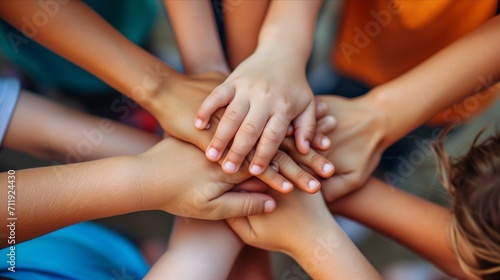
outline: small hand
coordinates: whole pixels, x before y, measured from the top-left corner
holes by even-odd
[[[222,167],[226,173],[231,174],[237,171],[251,150],[256,146],[256,151],[250,163],[250,172],[254,175],[262,174],[275,154],[284,138],[289,124],[293,121],[295,140],[298,151],[307,155],[315,130],[315,107],[312,92],[306,80],[304,70],[278,55],[268,55],[270,53],[256,52],[237,67],[229,77],[209,95],[200,107],[196,115],[195,126],[200,129],[204,129],[208,125],[210,117],[217,109],[227,106],[220,125],[210,143],[206,152],[207,158],[213,161],[218,161],[223,157],[223,153],[232,139],[232,144],[223,161]]]
[[[328,201],[334,200],[362,186],[372,173],[380,161],[381,155],[385,148],[383,143],[386,129],[386,122],[382,113],[376,109],[366,97],[352,99],[348,99],[336,96],[318,96],[316,102],[323,102],[327,103],[329,110],[329,114],[333,115],[337,122],[335,129],[328,134],[333,145],[331,149],[323,154],[335,164],[336,172],[331,178],[327,179],[329,187],[322,189],[324,197]]]

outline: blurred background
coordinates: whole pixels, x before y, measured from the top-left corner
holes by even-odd
[[[388,279],[448,279],[433,266],[398,244],[360,225],[346,219],[338,217],[338,221],[368,259]],[[449,203],[449,197],[437,180],[433,155],[429,156],[429,145],[414,145],[410,150],[396,156],[387,156],[382,159],[382,167],[375,173],[384,181],[386,172],[393,172],[401,176],[403,180],[399,181],[397,187],[426,199],[444,205]],[[129,237],[144,253],[147,259],[151,262],[166,248],[173,216],[162,212],[145,212],[104,219],[97,221]],[[308,68],[308,75],[311,86],[315,92],[332,93],[337,81],[337,76],[330,63],[330,48],[335,42],[341,1],[326,1],[321,11],[315,35],[314,48]],[[117,98],[117,93],[109,92],[104,99],[79,93],[69,94],[59,88],[37,82],[38,78],[23,71],[12,58],[8,59],[4,53],[0,53],[0,76],[5,77],[16,77],[22,80],[24,87],[71,107],[109,118],[118,119],[110,111],[111,102]],[[159,1],[157,9],[157,19],[154,24],[151,34],[147,34],[147,49],[178,70],[182,69],[173,34],[166,14]],[[446,141],[446,146],[450,154],[457,155],[467,150],[473,138],[483,127],[490,125],[487,134],[495,130],[494,122],[500,118],[500,102],[496,101],[488,110],[457,128]],[[0,152],[0,171],[52,165],[53,161],[45,161],[11,150],[5,149]],[[273,253],[273,266],[275,279],[309,279],[291,259],[281,254]],[[132,114],[122,121],[128,124],[155,133],[160,133],[159,127],[148,113],[139,108],[133,110]],[[408,154],[416,149],[425,157],[417,162],[410,161]],[[401,162],[401,157],[411,163],[408,170],[402,174],[397,170]],[[408,141],[425,143],[425,139],[418,136],[409,136]],[[27,44],[36,44],[34,41]]]

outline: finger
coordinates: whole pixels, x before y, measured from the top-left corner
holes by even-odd
[[[239,236],[242,241],[246,243],[251,241],[251,237],[255,235],[255,233],[254,233],[247,217],[242,217],[238,218],[234,218],[228,219],[226,221],[233,231]]]
[[[267,184],[255,177],[252,177],[246,181],[233,187],[232,191],[239,192],[265,192],[270,188]]]
[[[320,186],[320,182],[310,174],[303,169],[285,153],[283,151],[279,151],[273,159],[272,165],[278,168],[280,174],[292,182],[296,186],[305,191],[309,193],[314,193],[319,190]]]
[[[295,139],[296,145],[299,151],[304,154],[308,153],[310,149],[310,144],[313,138],[316,131],[315,105],[312,103],[307,106],[307,107],[293,122],[295,130]]]
[[[206,151],[206,155],[208,159],[215,162],[219,160],[222,156],[223,151],[225,150],[228,144],[235,134],[248,111],[249,106],[247,102],[243,101],[239,102],[236,100],[230,103],[220,121],[217,127],[215,134],[210,143]]]
[[[267,123],[257,146],[255,154],[252,159],[249,170],[251,174],[255,175],[260,175],[267,167],[272,158],[275,156],[278,149],[285,136],[286,132],[287,125],[289,124],[289,120],[283,118],[276,115],[273,115]]]
[[[255,215],[266,213],[271,213],[276,208],[276,204],[273,198],[266,194],[262,193],[253,193],[231,192],[226,192],[226,193],[209,202],[209,207],[213,207],[213,210],[209,218],[217,220],[222,219]]]
[[[293,184],[280,174],[279,173],[279,168],[273,161],[264,171],[264,172],[256,177],[270,187],[282,193],[287,193],[293,190]],[[255,148],[249,154],[246,162],[253,157],[255,153]],[[284,156],[288,158],[289,161],[294,161],[281,151],[278,151],[277,154],[280,153],[284,154]]]
[[[351,192],[358,188],[353,185],[349,184],[349,183],[346,179],[346,174],[342,174],[338,175],[334,175],[330,178],[322,181],[323,186],[322,191],[325,201],[330,202],[334,201]]]
[[[330,115],[328,115],[318,120],[316,124],[316,133],[321,133],[326,135],[332,132],[335,128],[337,124],[336,118]]]
[[[225,106],[230,103],[233,98],[235,94],[235,90],[234,86],[224,83],[214,89],[206,98],[200,106],[196,114],[195,122],[195,126],[199,129],[206,129],[209,123],[210,117],[217,109]]]
[[[324,117],[328,114],[328,108],[327,103],[321,100],[316,100],[316,119],[320,119]]]
[[[233,174],[231,173],[237,172],[243,162],[251,150],[252,150],[263,131],[266,123],[268,119],[268,115],[261,112],[262,108],[258,108],[254,105],[249,111],[238,130],[231,146],[225,158],[222,166],[226,173]]]
[[[294,133],[294,128],[292,124],[290,124],[287,129],[286,133],[286,137],[289,137],[293,135]]]
[[[311,146],[314,150],[315,149],[322,151],[326,151],[331,148],[331,140],[326,136],[322,134],[318,133],[314,136]]]
[[[285,150],[295,162],[303,165],[309,168],[315,173],[320,176],[324,178],[328,178],[334,174],[335,170],[333,163],[323,156],[312,149],[308,154],[304,155],[298,152],[291,138],[285,138],[281,146],[281,149]]]

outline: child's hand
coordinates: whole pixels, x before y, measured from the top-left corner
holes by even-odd
[[[333,224],[334,220],[326,206],[320,193],[313,194],[309,194],[299,190],[295,190],[291,193],[284,195],[269,189],[269,194],[276,200],[276,209],[272,214],[266,215],[258,215],[227,220],[229,224],[244,242],[250,245],[267,250],[278,251],[284,252],[292,256],[301,251],[311,244],[317,234],[322,232],[323,227],[327,227]]]
[[[334,162],[336,169],[336,173],[332,177],[328,179],[328,186],[322,189],[324,197],[328,201],[334,200],[360,187],[364,184],[378,164],[382,153],[385,148],[384,143],[387,127],[384,116],[367,98],[363,97],[351,100],[336,96],[321,96],[316,98],[318,102],[326,102],[329,109],[329,114],[333,115],[337,121],[337,125],[333,132],[326,133],[334,145],[330,150],[323,155]]]
[[[164,92],[160,92],[158,98],[163,99],[160,104],[167,106],[157,110],[162,113],[162,119],[166,122],[162,125],[172,136],[193,144],[202,150],[205,151],[215,133],[224,110],[220,109],[212,115],[210,123],[210,128],[203,130],[198,130],[193,126],[191,121],[194,117],[197,109],[216,84],[221,82],[225,75],[218,73],[213,72],[200,75],[179,77],[177,79],[180,83],[171,84]],[[320,176],[326,178],[330,177],[334,171],[333,166],[330,162],[313,150],[306,155],[299,153],[294,145],[289,145],[290,140],[286,140],[283,149],[287,151],[296,162],[294,162],[283,151],[279,151],[273,155],[273,165],[278,167],[279,172],[274,171],[271,167],[264,169],[263,173],[257,176],[260,179],[275,189],[281,192],[288,192],[292,190],[292,186],[294,185],[309,192],[314,192],[318,190],[320,186],[319,181],[310,174],[304,171],[297,163],[298,163],[310,168]],[[243,164],[246,170],[249,161],[245,160]],[[254,153],[256,149],[253,149],[250,154]]]
[[[232,140],[231,147],[222,164],[223,169],[226,173],[231,174],[237,171],[251,150],[256,145],[256,151],[250,165],[250,172],[254,175],[259,175],[264,171],[275,154],[284,138],[289,124],[293,121],[296,146],[301,153],[306,154],[309,150],[315,131],[315,108],[313,94],[307,82],[304,69],[284,54],[277,52],[270,52],[258,51],[241,63],[229,77],[208,96],[200,107],[196,115],[195,126],[200,129],[204,129],[209,124],[210,116],[218,109],[228,105],[226,110],[219,126],[206,151],[207,158],[213,161],[221,160],[224,151]]]

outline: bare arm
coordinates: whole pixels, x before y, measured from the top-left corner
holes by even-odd
[[[362,97],[354,99],[347,99],[331,96],[322,96],[318,99],[327,102],[331,114],[336,117],[338,125],[335,131],[329,135],[334,146],[327,154],[336,167],[336,174],[332,176],[332,188],[324,188],[327,200],[333,200],[363,185],[379,163],[383,151],[394,142],[452,104],[498,81],[500,77],[500,55],[496,50],[500,49],[500,38],[498,34],[500,27],[500,16],[496,16],[474,31],[445,48],[427,60],[401,76],[385,84],[378,86]],[[479,94],[471,98],[486,98]]]
[[[172,1],[164,0],[174,32],[181,57],[185,73],[192,74],[198,74],[209,71],[218,71],[224,73],[228,73],[229,69],[224,56],[219,38],[214,16],[211,5],[211,1],[207,0],[201,1]]]
[[[224,221],[209,221],[183,218],[177,216],[170,239],[168,249],[152,268],[145,279],[226,279],[237,256],[243,247],[243,243],[235,234]]]
[[[406,193],[384,183],[377,179],[371,178],[364,187],[353,193],[329,204],[330,210],[334,213],[342,215],[359,222],[401,243],[428,260],[450,275],[462,279],[469,279],[460,267],[451,245],[450,232],[451,213],[445,208]]]
[[[389,143],[394,142],[439,112],[447,108],[454,103],[473,93],[492,85],[500,80],[500,53],[496,50],[500,49],[500,37],[496,35],[500,32],[500,16],[496,16],[471,33],[442,50],[410,71],[396,79],[377,88],[369,95],[374,96],[372,100],[387,114],[388,126],[390,130],[386,135]]]
[[[27,91],[22,91],[15,109],[8,132],[5,137],[4,142],[5,146],[17,150],[26,152],[38,157],[70,163],[93,160],[111,156],[124,155],[135,155],[144,152],[158,142],[160,138],[156,136],[104,118],[99,118],[70,109]]]
[[[278,207],[275,212],[269,215],[258,215],[228,220],[229,224],[245,243],[264,249],[284,252],[294,258],[306,271],[314,279],[382,279],[378,273],[364,257],[331,216],[320,193],[314,194],[308,194],[300,190],[296,190],[290,194],[284,195],[271,191],[270,194],[276,199]]]

